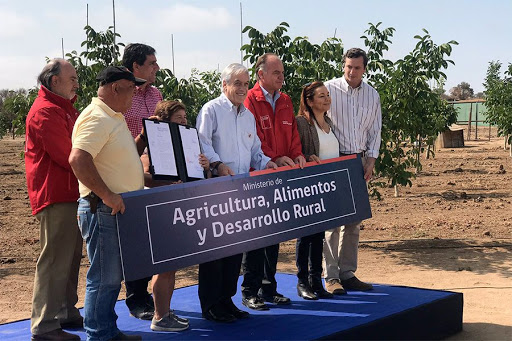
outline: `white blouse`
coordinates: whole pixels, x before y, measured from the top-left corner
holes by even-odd
[[[328,134],[315,123],[315,127],[318,135],[319,141],[319,158],[322,160],[338,157],[339,155],[339,145],[338,141],[333,132],[331,128]]]

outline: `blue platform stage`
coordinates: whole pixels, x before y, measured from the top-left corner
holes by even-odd
[[[329,299],[314,301],[307,301],[297,296],[295,275],[278,274],[277,278],[280,292],[292,299],[292,304],[287,306],[273,306],[267,311],[250,311],[252,317],[229,324],[216,323],[202,319],[197,294],[197,285],[176,290],[173,295],[172,306],[178,315],[190,319],[190,329],[179,333],[154,332],[150,330],[150,321],[143,321],[130,317],[124,301],[119,301],[116,305],[116,311],[119,316],[118,326],[124,333],[141,335],[145,340],[267,340],[358,339],[390,339],[441,339],[454,334],[462,330],[463,297],[461,293],[425,289],[374,284],[374,290],[367,292],[349,292],[345,295]],[[30,319],[5,324],[0,326],[0,340],[30,340]],[[234,299],[235,304],[240,308],[247,310],[241,303],[240,289]],[[85,339],[84,329],[70,331]]]

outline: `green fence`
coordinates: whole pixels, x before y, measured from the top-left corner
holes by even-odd
[[[488,123],[485,122],[487,118],[486,111],[485,103],[483,102],[459,103],[455,102],[451,104],[457,109],[458,113],[457,123],[462,125],[467,124],[470,119],[471,121],[471,125],[488,126]],[[471,119],[469,118],[471,113]]]

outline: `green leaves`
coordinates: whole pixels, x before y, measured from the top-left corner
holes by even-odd
[[[273,30],[266,35],[254,28],[249,26],[245,27],[244,32],[248,32],[251,42],[241,47],[241,50],[245,52],[244,60],[248,60],[253,66],[256,61],[258,57],[266,52],[276,53],[280,57],[283,62],[285,71],[285,84],[282,90],[290,96],[295,108],[298,110],[302,85],[315,80],[326,80],[341,76],[342,70],[343,45],[341,39],[332,37],[327,39],[320,44],[314,44],[309,41],[308,37],[300,37],[292,38],[286,34],[288,30],[289,26],[286,22],[282,22]],[[250,70],[253,80],[256,80],[254,66]]]
[[[86,40],[82,42],[81,46],[87,49],[79,53],[74,50],[66,55],[67,59],[76,69],[79,81],[80,87],[77,91],[78,98],[75,107],[80,111],[90,104],[92,97],[96,96],[98,85],[96,78],[97,74],[108,65],[120,65],[120,48],[125,44],[118,42],[117,38],[121,38],[120,34],[113,32],[113,27],[111,26],[104,32],[97,32],[90,26],[85,26]]]
[[[421,143],[413,143],[422,140],[433,141],[439,132],[456,121],[456,112],[429,86],[429,82],[445,80],[447,76],[441,71],[447,68],[448,62],[454,63],[446,58],[452,51],[452,45],[457,43],[453,41],[438,46],[434,43],[427,30],[423,29],[424,35],[414,35],[418,41],[413,51],[395,62],[385,59],[382,52],[388,49],[388,44],[394,32],[392,27],[380,31],[379,24],[370,26],[363,38],[368,51],[369,61],[367,69],[369,83],[376,88],[381,98],[383,119],[382,138],[380,156],[376,163],[376,172],[379,177],[387,178],[389,186],[411,186],[414,175],[410,170],[413,166],[417,171],[421,170],[421,164],[419,156],[421,152]]]
[[[16,91],[9,91],[4,98],[0,107],[0,136],[4,136],[7,132],[11,132],[12,136],[19,135],[24,135],[25,131],[25,123],[26,117],[35,98],[37,97],[38,89],[34,87],[28,91],[23,89]]]
[[[498,134],[501,136],[512,135],[512,64],[509,63],[507,70],[505,70],[503,78],[501,75],[501,70],[502,64],[498,61],[491,61],[489,65],[486,78],[484,83],[487,112],[487,121],[490,123],[498,126]]]

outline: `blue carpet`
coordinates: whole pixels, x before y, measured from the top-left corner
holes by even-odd
[[[307,301],[298,297],[296,291],[296,279],[295,275],[277,274],[279,291],[293,300],[290,306],[271,306],[271,310],[260,312],[250,310],[251,317],[231,324],[219,324],[202,319],[196,285],[175,290],[172,301],[172,307],[178,315],[190,319],[190,329],[179,333],[155,332],[150,330],[150,321],[143,321],[130,317],[124,301],[119,301],[115,308],[119,318],[117,322],[119,329],[128,334],[137,334],[142,336],[144,340],[196,340],[200,339],[221,340],[304,340],[346,337],[355,338],[359,335],[369,339],[410,338],[420,339],[444,337],[459,331],[462,325],[462,295],[451,292],[374,284],[374,290],[369,292],[353,292],[330,299],[314,301]],[[0,340],[30,340],[30,319],[5,324],[0,326]],[[248,310],[241,303],[240,289],[233,300],[240,309]],[[85,340],[84,329],[71,331]],[[452,316],[451,326],[443,326],[447,320],[442,314]],[[409,331],[405,334],[391,332],[392,328]],[[436,302],[452,302],[447,305],[435,307]],[[437,326],[444,329],[431,335]],[[416,311],[422,311],[422,315],[411,315]],[[413,325],[421,322],[421,329]],[[394,321],[386,324],[381,321]]]

